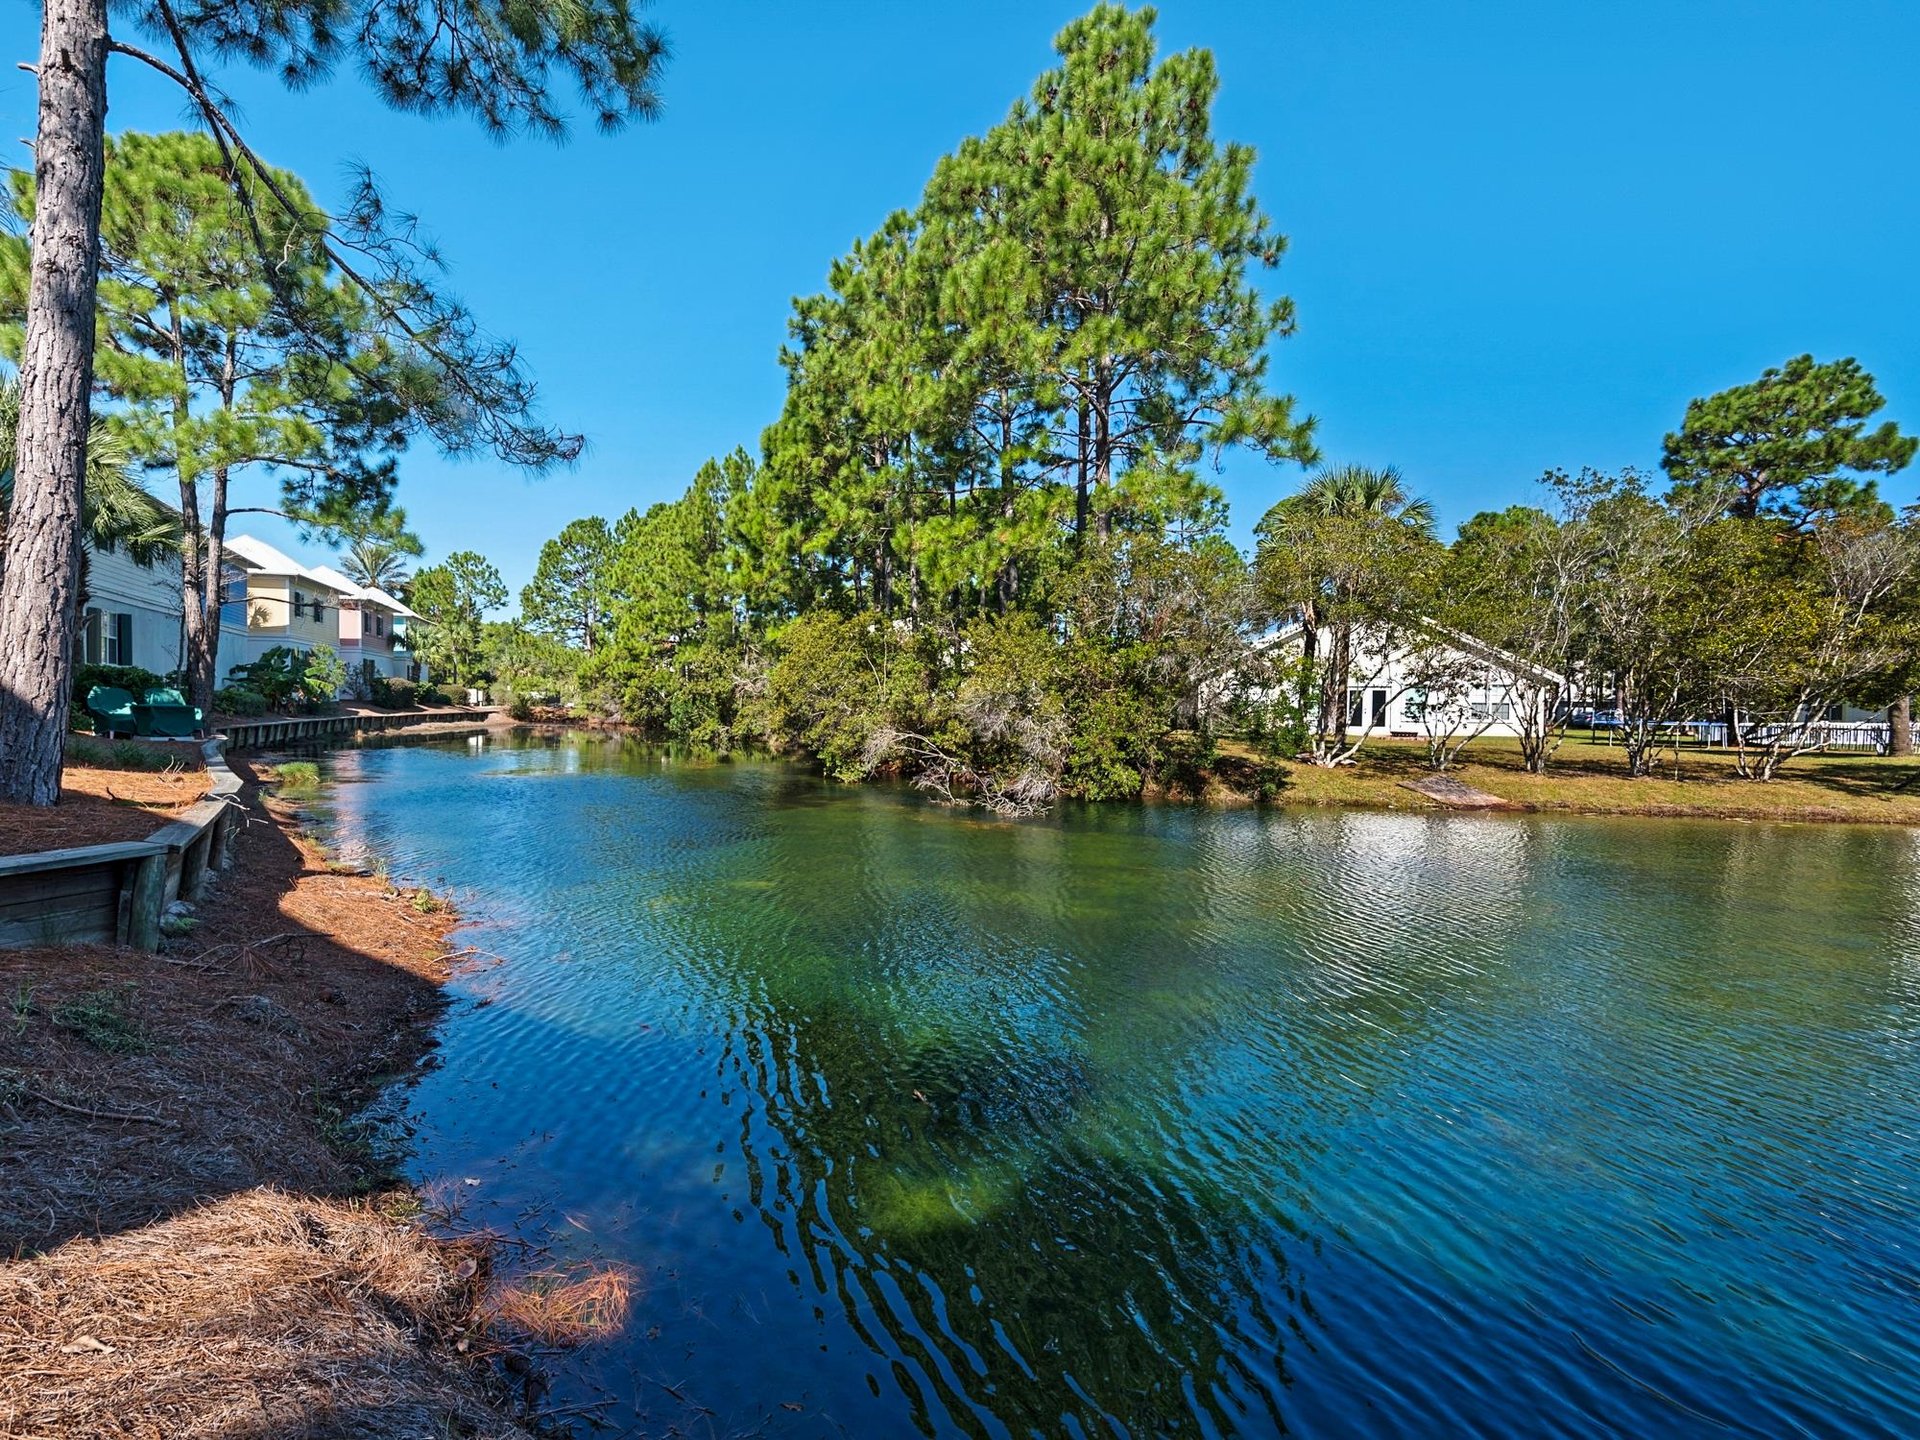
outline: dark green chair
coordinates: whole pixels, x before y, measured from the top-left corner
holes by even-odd
[[[136,723],[136,733],[141,736],[167,738],[191,738],[200,732],[204,724],[202,711],[187,703],[179,691],[171,689],[154,689],[148,691],[144,701],[133,706]]]
[[[96,733],[112,736],[116,734],[134,734],[139,731],[133,696],[122,688],[107,686],[93,686],[88,693],[84,704]]]

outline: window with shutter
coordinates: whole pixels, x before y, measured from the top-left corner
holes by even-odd
[[[121,612],[114,617],[117,637],[117,646],[118,658],[114,663],[131,666],[134,662],[133,637],[133,615]]]

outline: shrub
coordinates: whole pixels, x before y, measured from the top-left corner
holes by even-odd
[[[1058,794],[1061,772],[1068,756],[1069,719],[1060,694],[1059,655],[1053,640],[1032,616],[1018,615],[977,620],[966,626],[956,651],[967,672],[929,708],[939,721],[930,734],[900,735],[896,746],[915,760],[914,784],[950,802],[968,801],[1005,814],[1025,814],[1046,808]]]
[[[329,703],[337,697],[347,681],[347,667],[334,648],[322,644],[309,652],[275,645],[249,666],[235,667],[229,676],[229,689],[244,689],[262,697],[266,708],[280,710],[299,705],[310,707]]]
[[[348,675],[346,664],[333,647],[323,644],[315,647],[305,658],[299,681],[300,689],[310,703],[317,706],[327,704],[335,700],[346,686]]]
[[[1164,783],[1181,788],[1197,796],[1203,792],[1209,775],[1218,761],[1217,745],[1211,735],[1195,732],[1180,732],[1167,735],[1162,743],[1160,777]]]
[[[415,708],[418,687],[415,682],[404,678],[388,678],[375,675],[369,685],[371,703],[380,708],[391,710],[407,710]]]
[[[213,697],[215,708],[222,713],[233,716],[256,716],[265,713],[268,707],[266,697],[248,687],[231,685],[216,691]]]
[[[95,664],[84,664],[76,667],[73,680],[73,701],[83,706],[89,691],[96,686],[107,686],[123,689],[138,699],[143,698],[147,691],[163,686],[163,676],[138,667]]]
[[[455,702],[448,693],[434,686],[426,686],[419,689],[416,693],[417,700],[421,705],[433,707],[443,707],[452,706]]]
[[[245,667],[236,667],[229,677],[229,687],[238,686],[261,696],[269,709],[283,709],[303,695],[301,682],[305,667],[305,656],[289,647],[275,646],[266,651],[255,661]]]
[[[871,771],[877,757],[869,753],[869,744],[892,728],[897,688],[910,682],[906,658],[885,645],[886,619],[871,613],[844,617],[819,609],[788,623],[779,636],[779,656],[769,673],[766,706],[771,737],[815,757],[828,773],[842,780],[857,780]]]

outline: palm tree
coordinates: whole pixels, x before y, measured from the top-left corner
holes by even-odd
[[[411,582],[411,574],[406,563],[407,557],[400,548],[385,540],[362,538],[351,543],[342,553],[341,569],[355,584],[396,594]]]
[[[341,528],[346,543],[341,555],[341,570],[357,584],[403,596],[412,579],[407,562],[425,552],[421,541],[407,529],[405,510],[384,506],[361,511],[352,523]]]
[[[1280,502],[1279,509],[1295,513],[1327,516],[1387,518],[1431,534],[1436,520],[1429,501],[1408,495],[1403,475],[1393,465],[1378,469],[1350,464],[1316,471],[1299,493]]]
[[[1283,547],[1291,543],[1289,531],[1298,536],[1327,525],[1383,525],[1399,527],[1422,539],[1434,539],[1435,517],[1430,502],[1409,494],[1403,475],[1393,466],[1377,469],[1351,464],[1317,470],[1299,492],[1276,503],[1256,528],[1263,542]],[[1354,623],[1343,614],[1337,579],[1331,592],[1302,591],[1294,600],[1303,628],[1303,665],[1300,698],[1304,709],[1309,697],[1321,627],[1327,628],[1330,654],[1321,683],[1317,732],[1344,745],[1348,716],[1347,684],[1353,657]]]
[[[135,563],[147,567],[179,551],[183,531],[178,513],[148,493],[133,473],[131,454],[121,437],[98,417],[90,428],[82,502],[82,521],[87,539],[95,549],[122,548]],[[20,400],[17,380],[0,385],[0,528],[13,494],[13,464]],[[86,594],[83,570],[82,597]]]

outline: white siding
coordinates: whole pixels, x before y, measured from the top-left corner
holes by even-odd
[[[181,668],[181,568],[177,556],[168,556],[147,569],[134,564],[121,550],[101,551],[88,546],[87,593],[82,610],[101,612],[95,633],[102,637],[98,654],[106,655],[105,639],[114,629],[113,615],[129,616],[132,640],[131,655],[114,656],[116,663],[135,665],[161,675]],[[83,613],[82,645],[88,644]]]

